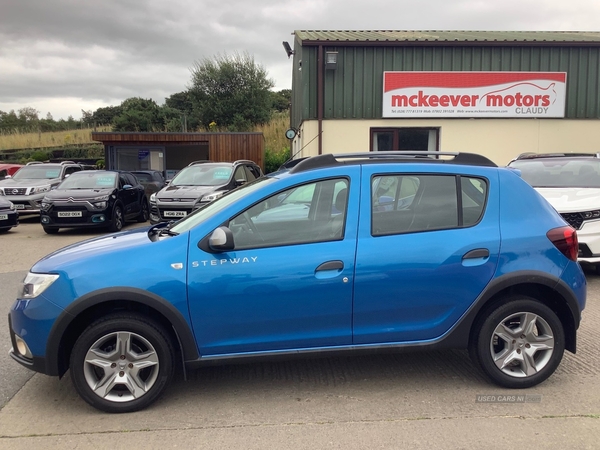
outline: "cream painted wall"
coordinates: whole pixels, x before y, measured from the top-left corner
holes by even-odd
[[[553,152],[600,152],[600,120],[532,119],[503,119],[387,120],[366,121],[354,120],[323,120],[323,153],[369,152],[370,128],[377,127],[440,127],[440,151],[454,152],[458,151],[476,153],[486,156],[499,165],[504,165],[521,153],[528,152],[546,153]],[[300,134],[293,142],[293,154],[303,148],[295,157],[318,155],[318,121],[305,121],[302,126]]]

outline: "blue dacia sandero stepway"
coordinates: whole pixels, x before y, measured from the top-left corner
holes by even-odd
[[[575,353],[577,331],[586,297],[586,279],[577,261],[578,245],[576,232],[515,170],[500,168],[482,156],[462,153],[376,152],[310,157],[290,162],[280,170],[239,187],[179,221],[104,236],[66,247],[40,260],[31,269],[8,316],[13,358],[27,368],[60,377],[69,369],[77,393],[92,406],[111,413],[139,410],[157,399],[180,367],[188,371],[203,364],[244,359],[370,350],[465,348],[490,380],[507,388],[526,388],[542,382],[556,370],[565,350]]]

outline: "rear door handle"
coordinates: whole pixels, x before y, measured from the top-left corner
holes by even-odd
[[[490,256],[489,250],[484,248],[480,248],[482,249],[475,249],[470,251],[463,255],[463,260],[467,259],[471,259],[486,258]]]

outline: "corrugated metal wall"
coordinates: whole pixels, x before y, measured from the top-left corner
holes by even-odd
[[[600,47],[535,46],[495,47],[443,46],[389,47],[359,46],[355,47],[341,46],[325,46],[324,51],[338,51],[338,63],[337,70],[324,70],[324,119],[381,119],[383,71],[546,71],[567,73],[567,93],[565,117],[571,119],[600,119]],[[292,115],[292,124],[299,124],[301,120],[317,118],[317,46],[300,46],[297,41],[293,78],[295,94]],[[297,70],[300,59],[302,71]]]

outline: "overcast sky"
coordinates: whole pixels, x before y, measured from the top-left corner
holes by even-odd
[[[194,0],[0,0],[0,110],[7,112],[28,106],[38,110],[42,119],[49,111],[56,120],[72,115],[76,119],[81,118],[81,110],[95,110],[100,107],[119,104],[129,97],[153,98],[160,105],[171,94],[186,90],[191,78],[190,69],[196,61],[222,53],[247,52],[266,68],[277,90],[291,88],[291,63],[284,51],[281,41],[289,41],[293,47],[293,30],[463,30],[600,31],[600,0],[411,0],[226,0],[216,1]]]

